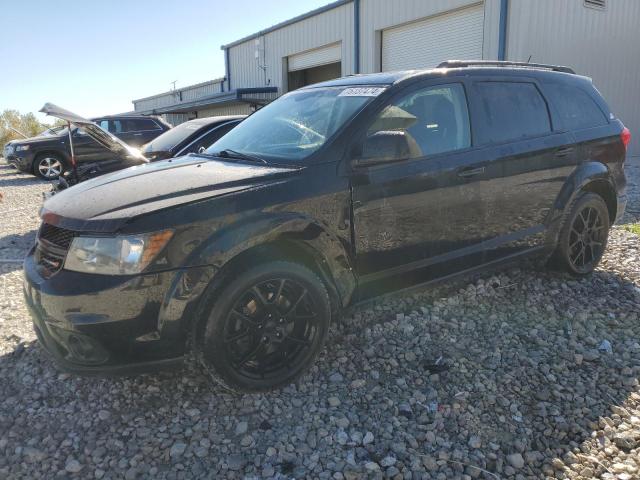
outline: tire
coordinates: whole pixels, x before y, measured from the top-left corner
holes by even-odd
[[[228,389],[237,392],[256,392],[272,390],[293,382],[312,364],[323,347],[331,319],[331,307],[328,293],[324,284],[316,274],[305,266],[286,261],[273,261],[252,267],[240,274],[225,287],[218,291],[209,303],[207,320],[198,354],[200,361],[213,379]]]
[[[610,220],[607,205],[599,195],[592,193],[584,193],[576,199],[569,210],[562,227],[553,259],[554,265],[576,276],[583,276],[592,273],[599,263],[606,248],[610,226]]]
[[[38,155],[34,161],[33,170],[34,174],[46,180],[55,180],[65,171],[65,164],[63,159],[59,155],[51,153],[46,153],[44,154]]]

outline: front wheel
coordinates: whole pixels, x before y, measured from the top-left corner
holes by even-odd
[[[313,363],[323,346],[330,322],[331,314],[330,302],[326,287],[314,272],[302,265],[285,261],[275,261],[258,265],[245,271],[217,294],[210,309],[200,353],[200,358],[204,366],[215,380],[232,390],[242,392],[266,391],[291,383]]]
[[[59,177],[62,173],[64,169],[63,166],[63,162],[56,154],[45,154],[36,158],[34,165],[34,173],[44,179],[49,180],[53,180]]]
[[[574,202],[562,228],[559,239],[559,243],[555,255],[556,261],[562,268],[575,275],[586,275],[592,272],[598,265],[604,253],[606,247],[610,225],[608,210],[605,202],[599,195],[592,193],[585,193]]]

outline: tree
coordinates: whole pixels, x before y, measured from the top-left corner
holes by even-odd
[[[47,128],[52,126],[41,122],[31,112],[23,114],[16,110],[4,110],[0,115],[0,149],[8,142],[12,140],[23,138],[20,134],[15,132],[12,128],[17,130],[28,137],[36,136]]]

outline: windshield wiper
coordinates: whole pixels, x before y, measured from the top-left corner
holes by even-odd
[[[240,152],[230,149],[224,149],[217,153],[216,155],[222,158],[230,158],[241,159],[255,162],[259,163],[268,164],[266,160],[257,156]]]

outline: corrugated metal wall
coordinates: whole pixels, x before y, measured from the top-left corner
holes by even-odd
[[[530,56],[532,62],[538,62],[569,65],[579,73],[592,77],[596,86],[606,99],[614,112],[632,131],[631,154],[640,156],[640,0],[607,0],[605,10],[585,7],[583,0],[511,0],[509,10],[507,56],[509,60],[526,61]]]
[[[233,104],[216,107],[212,107],[198,110],[198,118],[215,116],[234,115],[247,115],[251,113],[251,108],[249,104],[243,103],[236,103],[238,104]]]
[[[189,86],[149,97],[133,101],[135,110],[140,111],[153,110],[153,109],[193,100],[218,93],[222,91],[222,79],[218,79]]]
[[[284,79],[283,73],[286,72],[286,57],[298,53],[341,41],[342,61],[342,76],[353,73],[353,3],[348,3],[266,34],[260,38],[260,45],[256,46],[254,38],[230,48],[229,53],[231,84],[231,89],[246,87],[275,86],[279,87],[279,93],[283,93]],[[260,59],[255,58],[256,48],[260,53]],[[266,71],[261,70],[260,65],[266,65]]]

